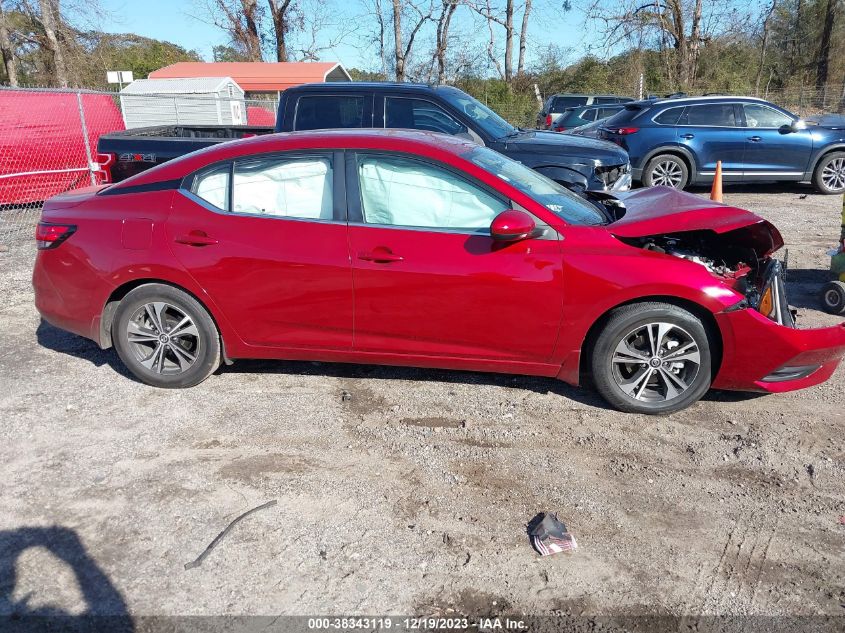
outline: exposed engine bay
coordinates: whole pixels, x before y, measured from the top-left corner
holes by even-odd
[[[741,229],[722,234],[707,230],[701,230],[635,238],[618,238],[627,244],[656,252],[681,258],[702,266],[746,297],[747,306],[755,309],[779,324],[789,327],[795,327],[795,312],[789,307],[786,297],[784,279],[786,272],[786,261],[782,262],[771,257],[767,249],[761,249],[759,245],[760,232]]]

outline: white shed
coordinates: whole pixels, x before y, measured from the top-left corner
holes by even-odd
[[[211,77],[207,78],[165,79],[145,79],[135,80],[120,91],[120,102],[126,129],[160,125],[245,125],[247,121],[243,91],[234,80],[228,77]]]

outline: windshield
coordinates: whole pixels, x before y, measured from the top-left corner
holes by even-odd
[[[439,92],[446,101],[470,118],[489,135],[494,139],[498,139],[516,133],[517,129],[492,110],[474,98],[456,89],[446,89]]]
[[[464,158],[501,179],[538,202],[569,224],[592,225],[605,224],[605,219],[599,209],[563,186],[516,161],[485,147],[477,147],[464,154]]]

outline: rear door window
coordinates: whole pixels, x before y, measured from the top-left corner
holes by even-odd
[[[586,110],[582,112],[579,118],[585,121],[596,121],[597,109],[592,108]]]
[[[293,130],[306,130],[340,128],[364,128],[364,95],[313,95],[300,97],[297,106]]]
[[[730,103],[720,103],[716,104],[706,104],[689,106],[679,120],[679,125],[714,127],[736,127],[736,121],[734,105]]]

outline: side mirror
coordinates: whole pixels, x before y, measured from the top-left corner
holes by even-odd
[[[513,242],[525,239],[534,235],[536,231],[536,225],[533,218],[527,212],[511,209],[502,212],[494,218],[491,224],[490,231],[492,238],[497,241],[504,242]]]
[[[795,131],[794,127],[794,123],[792,124],[785,124],[780,127],[778,131],[781,135],[793,133]]]

